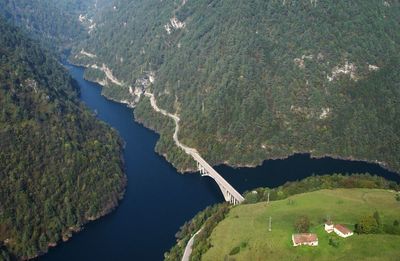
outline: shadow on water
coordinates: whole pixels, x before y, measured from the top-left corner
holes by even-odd
[[[80,86],[81,92],[81,99],[91,110],[96,112],[96,117],[105,122],[117,130],[126,143],[124,151],[125,169],[128,179],[128,186],[125,196],[116,211],[98,221],[92,222],[81,232],[73,236],[71,240],[53,249],[39,260],[162,260],[164,252],[168,250],[175,242],[174,235],[182,224],[191,218],[199,211],[209,205],[223,201],[223,197],[213,179],[202,177],[198,174],[184,175],[178,174],[174,168],[154,151],[158,135],[133,121],[133,111],[125,106],[108,100],[101,96],[101,90],[100,85],[83,80],[83,68],[66,65],[70,73]],[[262,186],[275,187],[288,181],[297,180],[315,174],[340,172],[345,173],[368,172],[399,181],[399,177],[373,164],[329,159],[311,159],[306,155],[296,155],[284,160],[266,160],[263,165],[255,168],[240,168],[236,169],[225,166],[219,166],[215,168],[240,192]]]

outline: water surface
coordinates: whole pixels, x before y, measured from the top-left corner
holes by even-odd
[[[164,252],[168,250],[175,242],[175,234],[183,223],[193,217],[197,212],[214,203],[223,202],[223,197],[215,183],[209,177],[202,177],[198,174],[182,175],[176,172],[174,168],[154,151],[158,135],[133,121],[133,111],[125,106],[108,100],[101,96],[101,90],[100,85],[83,80],[83,68],[66,65],[72,76],[79,83],[81,90],[81,99],[91,110],[96,111],[98,118],[104,121],[117,130],[127,145],[124,150],[125,170],[128,177],[128,186],[125,196],[117,210],[107,216],[87,225],[83,231],[75,235],[66,243],[62,243],[40,259],[57,261],[68,260],[162,260]],[[313,174],[370,172],[400,182],[400,176],[385,170],[374,164],[328,159],[311,159],[306,155],[296,155],[284,160],[267,160],[262,166],[255,168],[243,168],[235,169],[225,166],[219,166],[215,168],[240,192],[262,186],[272,187],[281,185],[287,181],[298,180]]]

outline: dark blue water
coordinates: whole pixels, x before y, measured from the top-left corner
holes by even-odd
[[[128,177],[128,186],[125,196],[117,210],[102,219],[88,224],[82,232],[75,234],[69,242],[61,244],[39,259],[49,260],[162,260],[164,252],[168,250],[175,242],[174,235],[182,224],[208,205],[223,201],[223,197],[215,183],[210,178],[202,177],[197,174],[184,175],[178,174],[174,168],[161,157],[154,152],[154,147],[159,136],[133,121],[133,111],[125,106],[108,100],[101,96],[101,90],[99,85],[83,80],[83,68],[67,66],[73,78],[77,80],[81,88],[81,99],[90,109],[97,112],[98,118],[104,121],[117,130],[126,143],[124,152],[125,170]],[[400,177],[373,164],[329,159],[311,159],[306,155],[296,155],[285,160],[268,160],[261,167],[233,169],[225,166],[220,166],[216,168],[239,192],[262,186],[274,187],[289,181],[297,180],[315,174],[320,174],[340,172],[344,173],[367,172],[385,177],[400,182]]]

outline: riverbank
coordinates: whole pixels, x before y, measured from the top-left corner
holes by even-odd
[[[192,252],[192,248],[195,238],[201,231],[201,229],[200,229],[190,238],[185,248],[181,261],[189,261]]]
[[[215,222],[212,217],[203,220],[204,223],[199,222],[199,216],[205,215],[200,212],[192,220],[185,224],[178,233],[179,241],[166,255],[168,260],[180,259],[184,250],[181,245],[187,244],[192,232],[199,227],[212,225],[212,229],[201,233],[193,246],[193,253],[197,260],[204,259],[209,260],[219,260],[231,255],[232,250],[239,246],[239,250],[233,256],[242,260],[251,260],[255,259],[264,260],[266,256],[256,256],[264,252],[259,249],[260,245],[270,245],[280,244],[286,247],[284,252],[293,253],[292,248],[289,243],[293,228],[294,220],[297,216],[308,215],[314,225],[328,216],[337,222],[347,223],[341,219],[341,215],[353,215],[347,222],[356,222],[360,215],[367,214],[366,210],[387,208],[391,214],[397,213],[400,206],[399,197],[400,183],[390,182],[378,177],[363,175],[345,176],[341,175],[314,176],[271,189],[265,188],[259,188],[249,192],[245,195],[246,199],[244,204],[231,208],[222,222]],[[272,232],[277,231],[279,227],[286,231],[287,235],[280,234],[274,237],[274,242],[265,239],[270,235],[268,228],[269,214],[272,218]],[[320,194],[332,194],[330,199],[321,200],[322,195],[307,199],[307,204],[300,204],[296,198],[311,194]],[[367,206],[366,202],[371,199],[369,192],[376,193],[373,191],[385,191],[385,200],[379,196],[376,200],[371,201],[375,206]],[[267,209],[270,205],[280,205],[281,217]],[[234,223],[227,226],[228,230],[221,232],[219,228],[228,222]],[[268,216],[260,218],[257,213],[268,213]],[[208,253],[218,252],[218,256],[212,254],[207,258]],[[389,212],[384,212],[386,221],[389,216]],[[330,204],[329,201],[342,202],[339,204]],[[352,190],[361,192],[361,194],[352,194]],[[276,254],[281,251],[277,248],[272,251]],[[247,252],[243,259],[239,253]],[[354,205],[348,206],[346,201]],[[257,224],[257,226],[249,226],[249,224]],[[315,213],[317,209],[321,213]],[[217,242],[212,240],[218,238]]]
[[[83,231],[77,234],[66,244],[61,244],[55,248],[51,248],[48,254],[40,257],[39,261],[100,260],[127,260],[131,259],[155,261],[162,260],[165,252],[176,243],[175,235],[179,228],[205,207],[225,201],[215,181],[199,175],[179,175],[175,168],[162,157],[158,145],[163,138],[156,133],[136,121],[132,120],[133,111],[124,105],[113,102],[101,95],[101,86],[83,79],[83,68],[69,66],[69,71],[81,88],[81,99],[92,111],[96,111],[96,117],[114,128],[125,142],[124,156],[125,172],[129,179],[129,183],[124,198],[117,209],[108,215],[96,221],[88,223]],[[222,165],[215,169],[236,189],[241,193],[259,187],[277,187],[287,182],[325,173],[363,173],[367,172],[386,177],[390,174],[376,165],[328,159],[312,159],[303,155],[296,155],[285,160],[274,160],[266,161],[261,167],[236,169]],[[134,112],[144,109],[148,112],[153,113],[157,124],[162,124],[169,131],[162,136],[169,138],[170,146],[176,150],[178,154],[169,153],[169,157],[181,154],[187,158],[185,153],[175,145],[173,140],[174,122],[170,119],[156,112],[151,108],[150,101],[146,98],[145,107],[137,106]],[[194,161],[188,156],[189,163]],[[158,217],[163,217],[162,223]],[[156,147],[158,154],[154,153]]]
[[[60,247],[60,245],[74,239],[72,238],[84,230],[86,225],[90,224],[92,222],[97,221],[113,212],[118,208],[119,204],[123,199],[126,191],[128,181],[126,176],[124,176],[122,181],[120,185],[122,189],[117,199],[118,200],[113,200],[103,206],[103,209],[99,213],[94,216],[89,216],[82,220],[82,223],[77,226],[72,226],[67,228],[61,235],[61,240],[48,243],[48,248],[46,251],[42,251],[33,256],[27,256],[21,258],[24,260],[28,260],[35,259],[42,256],[47,254],[53,248]],[[122,163],[124,161],[121,159]],[[122,158],[122,151],[121,156]]]
[[[45,49],[12,24],[2,21],[0,27],[0,41],[5,55],[0,63],[5,73],[0,75],[0,93],[3,112],[0,117],[1,133],[0,168],[1,172],[0,185],[0,259],[10,256],[14,259],[31,259],[47,252],[49,248],[66,241],[84,225],[109,213],[117,206],[125,191],[126,179],[121,159],[122,145],[120,138],[114,130],[97,119],[80,100],[78,87],[60,63],[59,57]],[[11,76],[8,71],[24,72]]]
[[[293,259],[302,260],[328,260],[337,259],[364,260],[368,259],[379,260],[396,260],[400,253],[398,246],[400,242],[400,235],[394,235],[385,233],[373,234],[356,234],[348,238],[339,238],[335,233],[329,234],[324,230],[324,223],[328,217],[334,224],[344,224],[353,231],[356,224],[365,216],[372,216],[375,210],[380,214],[382,226],[386,225],[390,226],[399,218],[400,204],[395,198],[395,192],[377,189],[334,189],[332,190],[321,190],[292,196],[284,200],[258,203],[256,204],[242,205],[232,209],[224,220],[219,223],[207,240],[212,247],[203,254],[201,260],[222,260],[226,258],[235,258],[235,260],[289,260]],[[318,246],[314,247],[303,246],[293,247],[291,240],[292,234],[296,232],[294,225],[297,219],[305,215],[310,221],[309,231],[316,234],[318,238]],[[267,221],[272,218],[271,231]],[[334,246],[331,242],[335,242]]]
[[[197,175],[179,175],[176,171],[165,159],[154,152],[155,145],[159,137],[156,133],[144,127],[133,120],[133,110],[123,105],[106,99],[101,94],[101,89],[99,85],[83,79],[83,71],[82,67],[68,66],[71,75],[77,82],[81,89],[81,100],[93,111],[97,111],[96,117],[116,130],[124,142],[125,146],[123,153],[125,172],[128,177],[129,183],[124,198],[120,203],[117,209],[106,216],[95,221],[88,223],[83,231],[74,235],[69,242],[50,249],[49,253],[39,258],[39,260],[57,261],[78,260],[109,260],[113,259],[124,260],[130,259],[155,261],[163,259],[163,253],[175,243],[174,233],[184,221],[190,219],[196,213],[207,206],[214,204],[223,200],[219,191],[214,190],[213,183]],[[160,114],[160,117],[170,120]]]
[[[276,160],[287,159],[297,154],[307,154],[316,159],[328,158],[342,160],[358,162],[364,162],[373,164],[377,164],[381,167],[389,171],[394,172],[400,175],[395,169],[391,167],[385,162],[376,160],[372,160],[364,158],[359,158],[352,156],[342,156],[328,153],[320,154],[316,154],[311,151],[294,151],[283,156],[265,155],[265,157],[254,163],[237,164],[226,160],[213,162],[212,166],[226,165],[236,169],[245,168],[254,168],[262,166],[267,160]],[[135,102],[124,100],[119,100],[107,95],[102,94],[106,98],[110,100],[124,104],[131,108],[135,108],[139,104],[146,101],[140,101],[140,97],[149,97],[151,106],[155,111],[159,112],[173,120],[176,126],[177,130],[175,128],[173,135],[173,139],[176,145],[184,151],[186,152],[185,149],[193,149],[183,144],[176,138],[179,131],[179,125],[180,119],[176,114],[172,114],[164,110],[157,110],[158,106],[154,94],[147,92],[144,88],[140,94],[129,92],[130,99],[137,101]],[[170,147],[161,150],[155,150],[157,152],[173,165],[175,166],[180,173],[192,173],[197,171],[193,164],[186,164],[175,160],[168,156],[169,152],[174,149]],[[104,73],[106,78],[102,80],[96,78],[87,80],[100,84],[103,88],[107,88],[107,79],[121,87],[125,84],[113,75],[111,70],[104,64],[102,68],[107,68],[107,70],[102,70]],[[164,127],[154,127],[154,124],[148,123],[155,119],[150,118],[145,120],[142,114],[135,113],[135,120],[147,127],[158,133],[162,136],[165,132]],[[92,68],[91,65],[78,64],[84,68]],[[100,68],[97,65],[96,68]],[[185,161],[189,161],[186,158]]]
[[[283,160],[287,159],[296,155],[307,155],[312,159],[328,159],[348,161],[355,162],[362,162],[370,164],[375,164],[384,169],[391,172],[396,173],[400,178],[400,173],[398,173],[395,169],[391,168],[386,163],[378,161],[377,160],[373,161],[366,159],[360,159],[353,157],[344,157],[330,154],[316,155],[307,151],[302,151],[304,152],[294,152],[291,154],[286,155],[288,156],[276,157],[269,157],[258,164],[242,164],[244,165],[236,164],[229,164],[231,163],[224,161],[226,162],[220,163],[229,166],[235,169],[246,168],[254,168],[262,166],[266,161],[271,160]]]

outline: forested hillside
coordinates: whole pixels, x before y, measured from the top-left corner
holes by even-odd
[[[86,77],[105,84],[104,94],[114,99],[129,100],[145,88],[154,92],[161,107],[180,115],[181,123],[180,139],[190,147],[194,147],[213,164],[225,162],[234,165],[255,165],[267,158],[285,157],[296,152],[309,152],[315,156],[330,156],[378,162],[400,172],[400,85],[400,2],[395,0],[358,0],[352,1],[304,0],[260,0],[238,1],[204,0],[163,1],[155,0],[117,0],[98,17],[97,26],[86,41],[76,47],[71,58],[73,62],[89,67]],[[143,122],[157,121],[152,114],[142,109],[148,101],[142,99],[135,114]],[[163,137],[158,147],[163,154],[171,153],[172,142]],[[111,73],[118,83],[107,81]],[[161,134],[171,132],[159,128]],[[172,155],[170,159],[180,159]]]
[[[48,247],[68,238],[84,224],[90,220],[96,219],[112,210],[116,206],[124,191],[126,179],[122,169],[121,150],[121,142],[116,132],[95,118],[79,101],[77,87],[57,59],[43,51],[36,42],[28,39],[26,35],[0,17],[0,196],[0,259],[33,257],[47,251]]]
[[[92,16],[108,2],[104,0],[0,0],[0,14],[10,21],[14,22],[19,26],[26,29],[31,35],[46,44],[52,47],[71,47],[72,42],[84,39],[87,37],[90,26],[93,26]]]

